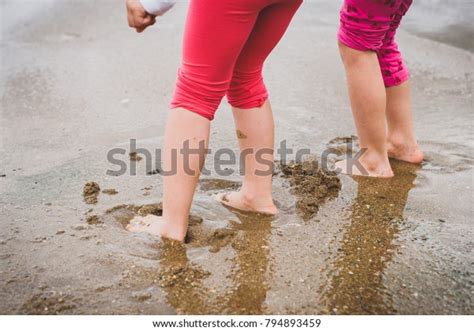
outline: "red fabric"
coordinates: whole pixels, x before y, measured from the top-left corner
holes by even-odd
[[[269,96],[262,77],[262,71],[264,62],[283,35],[302,0],[190,0],[184,36],[182,63],[179,70],[174,96],[171,104],[172,108],[181,107],[212,120],[223,97],[227,95],[230,104],[235,107],[246,109],[260,107]]]

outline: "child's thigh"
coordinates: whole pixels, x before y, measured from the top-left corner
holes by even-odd
[[[389,27],[385,36],[383,42],[382,48],[386,48],[397,47],[394,44],[393,46],[396,33],[401,23],[402,19],[408,11],[412,3],[412,0],[401,0],[396,10],[392,13]]]
[[[238,58],[233,71],[231,83],[227,93],[229,103],[234,107],[246,109],[261,107],[268,98],[268,93],[262,77],[262,69],[265,60],[283,36],[293,17],[302,2],[301,0],[270,0],[267,6],[260,11],[258,18]]]
[[[246,0],[192,0],[190,2],[184,35],[183,48],[183,58],[181,70],[191,75],[195,74],[200,80],[221,81],[231,77],[233,67],[254,25],[258,15],[258,11],[252,0]]]
[[[254,25],[258,15],[258,8],[253,0],[192,0],[189,6],[187,19],[184,33],[182,63],[180,67],[174,95],[171,104],[172,108],[181,107],[197,113],[211,120],[221,101],[229,87],[235,63]]]
[[[239,56],[235,67],[240,70],[253,70],[263,66],[263,63],[284,35],[291,21],[301,4],[303,0],[272,0],[268,6],[261,10],[253,28]]]

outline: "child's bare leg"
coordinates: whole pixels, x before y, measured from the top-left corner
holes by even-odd
[[[348,169],[347,160],[341,161],[336,163],[336,167],[344,173],[352,175],[364,175],[380,177],[389,177],[393,176],[387,153],[386,138],[386,119],[385,115],[386,101],[386,93],[377,56],[375,52],[353,50],[339,42],[341,56],[346,70],[349,92],[351,103],[352,111],[359,139],[360,147],[366,149],[365,153],[360,157],[359,162],[366,171],[362,171],[355,165]]]
[[[194,193],[205,158],[209,138],[210,120],[182,108],[170,109],[165,132],[165,138],[163,154],[163,168],[165,172],[175,171],[174,175],[163,175],[163,217],[151,215],[144,217],[136,217],[126,229],[133,232],[147,232],[159,236],[182,241],[186,235],[189,213]],[[183,154],[183,146],[188,143],[192,154]]]
[[[238,192],[228,193],[218,196],[218,200],[227,205],[242,210],[273,214],[278,212],[272,200],[272,173],[274,138],[274,124],[272,110],[268,100],[261,108],[245,109],[241,109],[233,107],[233,114],[242,157],[245,157],[245,174],[242,187]],[[256,155],[260,152],[260,156]]]
[[[387,147],[389,157],[400,160],[412,163],[421,163],[423,160],[423,154],[418,146],[414,132],[411,106],[410,85],[409,80],[400,85],[392,87],[386,89],[387,97],[387,103],[386,112],[388,127]]]
[[[253,152],[245,156],[245,175],[242,187],[240,191],[218,197],[222,203],[242,210],[255,211],[276,215],[277,211],[272,199],[272,175],[274,139],[274,124],[271,106],[268,100],[261,105],[261,100],[269,98],[262,76],[263,63],[283,36],[293,16],[303,1],[297,0],[295,1],[281,1],[267,7],[260,12],[252,30],[235,64],[231,83],[227,95],[229,103],[233,106],[233,114],[241,151],[245,154],[247,150],[253,149]]]

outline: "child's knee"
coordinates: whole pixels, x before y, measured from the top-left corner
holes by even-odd
[[[376,57],[376,52],[367,50],[366,51],[354,49],[350,47],[339,41],[338,43],[340,55],[343,62],[346,67],[359,66],[361,62],[365,61],[368,57]]]
[[[380,50],[377,54],[379,63],[384,81],[386,87],[396,86],[401,84],[409,79],[409,71],[395,42],[391,41],[392,42],[387,42],[383,49]]]
[[[222,99],[225,95],[228,86],[228,82],[213,82],[204,80],[191,74],[187,73],[182,70],[179,70],[174,95],[171,104],[171,108],[182,108],[196,113],[212,121]]]
[[[349,60],[352,59],[355,55],[352,54],[352,49],[340,41],[338,39],[338,46],[340,55],[343,61]]]
[[[384,81],[385,87],[391,87],[399,85],[405,82],[409,79],[410,74],[408,69],[405,64],[401,58],[390,61],[382,61],[380,62],[382,76]]]
[[[228,100],[231,105],[236,108],[248,109],[261,107],[268,98],[268,92],[264,83],[262,75],[262,70],[260,69],[253,71],[245,71],[235,70],[227,93]]]

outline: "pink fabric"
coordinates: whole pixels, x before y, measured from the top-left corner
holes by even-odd
[[[293,16],[303,0],[191,0],[184,34],[183,57],[171,106],[173,108],[181,107],[212,120],[222,98],[226,95],[230,104],[235,107],[246,109],[260,107],[269,96],[262,77],[262,71],[264,62],[285,32]]]
[[[373,51],[377,53],[385,85],[389,87],[401,84],[409,78],[409,72],[402,58],[401,54],[395,41],[395,35],[403,17],[411,6],[412,0],[345,0],[340,13],[340,26],[338,34],[339,41],[349,47],[357,50],[366,51]]]

